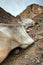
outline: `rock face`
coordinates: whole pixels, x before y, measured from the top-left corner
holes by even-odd
[[[16,21],[16,18],[10,14],[0,7],[0,23],[10,23]]]
[[[26,48],[34,42],[34,41],[27,33],[24,27],[23,28],[23,23],[22,25],[18,22],[20,21],[16,21],[12,18],[15,18],[11,15],[10,15],[3,10],[1,9],[2,16],[1,14],[0,17],[1,18],[3,19],[1,19],[0,20],[4,19],[3,20],[3,21],[0,22],[0,63],[7,57],[10,51],[18,47],[24,48],[25,49]],[[27,23],[26,24],[25,21],[26,20],[21,21],[24,22],[25,24],[26,25],[29,21],[29,19]],[[31,22],[29,23],[33,22],[32,23],[34,22],[30,19]],[[11,17],[11,22],[10,20]],[[5,12],[5,16],[4,14]],[[3,12],[3,13],[2,14],[2,12]],[[6,20],[6,21],[5,22],[5,20]],[[14,20],[14,21],[13,22],[13,20]],[[7,23],[7,24],[6,25],[6,23]],[[4,53],[5,53],[5,54],[4,55]]]
[[[17,20],[19,20],[20,21],[25,18],[31,18],[35,21],[35,25],[34,26],[30,26],[27,28],[26,29],[27,33],[35,40],[34,44],[29,47],[26,49],[25,50],[18,48],[12,51],[4,62],[1,64],[0,65],[43,65],[43,6],[35,5],[37,4],[33,4],[29,6],[21,13],[21,14],[16,17],[16,20],[15,19],[15,17],[13,18],[12,16],[11,19],[8,17],[10,20],[8,20],[12,22],[12,20],[14,24],[14,19],[15,21]],[[19,50],[19,53],[15,54],[17,53],[13,52],[17,50]],[[4,18],[3,18],[0,16],[0,19],[1,17],[3,21]],[[5,14],[4,13],[4,15],[5,15]],[[7,19],[6,20],[7,22]],[[1,22],[2,22],[2,21],[1,20]]]
[[[42,13],[43,13],[43,6],[35,5],[37,4],[33,4],[29,6],[19,15],[18,14],[18,18],[20,16],[22,18],[33,18],[38,15]]]

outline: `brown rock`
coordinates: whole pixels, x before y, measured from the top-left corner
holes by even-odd
[[[33,29],[28,32],[30,36],[31,35],[36,41],[35,40],[35,44],[34,44],[28,48],[24,50],[20,49],[19,54],[15,55],[14,56],[14,52],[10,52],[13,53],[8,56],[10,57],[6,57],[8,58],[0,65],[43,65],[43,63],[42,64],[40,60],[42,60],[43,61],[43,56],[42,58],[40,53],[37,52],[39,51],[40,52],[39,48],[42,49],[43,49],[43,39],[39,39],[38,35],[39,36],[43,36],[43,6],[35,5],[36,4],[29,6],[26,8],[27,9],[23,11],[20,15],[16,17],[18,21],[19,20],[22,20],[22,18],[29,18],[30,17],[31,19],[32,17],[35,22],[35,26],[31,28]],[[6,17],[5,19],[3,18],[0,20],[3,20],[4,19],[4,22],[6,18],[6,22],[7,21]],[[13,23],[15,18],[14,19],[10,18],[12,19],[11,22],[13,19]],[[36,37],[37,35],[37,39]],[[16,53],[16,52],[15,51],[15,53]]]
[[[16,20],[16,18],[10,14],[0,7],[0,23],[9,23],[17,21]]]
[[[43,49],[43,39],[42,39],[38,41],[38,47],[41,49]]]
[[[43,7],[35,4],[33,4],[29,6],[19,15],[19,17],[24,18],[29,18],[27,17],[32,18],[33,18],[38,15],[42,13],[43,13]],[[18,17],[18,16],[17,15],[17,17]]]

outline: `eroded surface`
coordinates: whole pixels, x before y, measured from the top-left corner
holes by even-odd
[[[27,33],[29,33],[29,35],[35,40],[34,44],[30,46],[26,49],[25,50],[18,48],[12,51],[11,52],[9,55],[2,64],[0,64],[1,65],[43,65],[43,14],[41,14],[37,16],[32,19],[35,20],[35,26],[29,27],[27,28],[29,29],[26,29]],[[27,30],[31,30],[29,32]]]

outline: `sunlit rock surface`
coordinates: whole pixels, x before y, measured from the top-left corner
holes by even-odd
[[[8,57],[6,58],[6,60],[4,60],[4,62],[0,64],[0,65],[12,65],[13,64],[13,65],[43,65],[43,6],[40,6],[35,4],[35,5],[34,4],[33,5],[27,7],[26,11],[23,12],[23,13],[21,13],[20,15],[16,17],[16,19],[18,21],[18,20],[21,21],[22,20],[22,18],[32,18],[35,21],[35,26],[31,26],[26,29],[27,33],[35,40],[35,43],[32,45],[29,46],[27,49],[24,50],[20,48],[17,48],[13,50],[13,51],[8,55]],[[13,19],[11,18],[13,21],[13,23],[15,18],[13,18]],[[1,20],[5,18],[0,17],[2,18]],[[5,16],[5,14],[3,14]],[[19,52],[18,52],[19,49]],[[6,14],[7,15],[7,14]],[[1,21],[2,22],[2,21]],[[12,22],[12,21],[11,22]]]

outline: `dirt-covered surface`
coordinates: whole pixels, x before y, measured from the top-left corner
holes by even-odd
[[[26,30],[29,35],[35,40],[34,44],[33,44],[26,49],[22,50],[24,49],[17,48],[10,52],[10,53],[6,59],[5,59],[3,63],[0,64],[1,65],[43,65],[43,14],[40,14],[33,18],[34,22],[35,20],[35,25],[33,26],[28,27]]]

